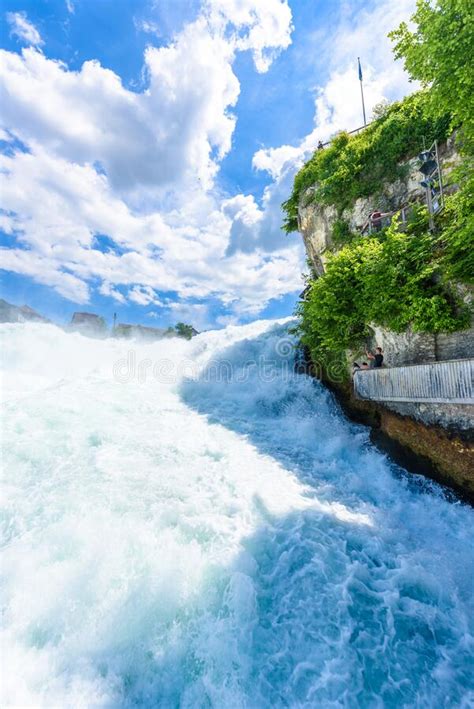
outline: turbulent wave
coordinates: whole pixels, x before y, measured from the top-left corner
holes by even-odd
[[[474,701],[469,661],[473,649],[472,560],[473,510],[449,499],[435,486],[393,467],[368,441],[367,430],[346,421],[328,392],[315,381],[292,372],[292,349],[285,323],[261,322],[203,334],[190,341],[168,340],[152,344],[89,339],[45,325],[1,325],[4,412],[2,422],[4,469],[3,522],[3,706],[66,707],[319,707],[470,707]]]

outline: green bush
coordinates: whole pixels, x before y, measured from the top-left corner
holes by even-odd
[[[442,264],[446,256],[438,241],[428,230],[428,217],[425,209],[419,208],[405,231],[399,231],[396,219],[383,233],[366,237],[360,237],[329,257],[325,275],[312,282],[308,298],[298,306],[301,319],[300,330],[303,343],[309,346],[315,361],[327,360],[330,355],[361,345],[370,332],[369,324],[376,324],[400,333],[409,328],[416,332],[449,332],[468,326],[469,318],[464,306],[442,278]]]
[[[440,221],[441,232],[439,242],[445,253],[443,264],[445,278],[450,278],[470,284],[474,283],[474,74],[470,59],[474,54],[474,8],[472,0],[417,0],[416,10],[409,25],[404,22],[388,36],[395,42],[395,57],[404,59],[406,69],[412,79],[419,81],[428,89],[428,108],[434,116],[443,116],[448,110],[452,116],[452,128],[458,127],[457,146],[464,159],[456,172],[456,178],[460,186],[459,192],[446,200],[446,207]]]
[[[430,107],[434,115],[441,116],[448,111],[452,116],[452,128],[462,126],[462,147],[465,154],[474,155],[474,72],[472,66],[472,58],[474,54],[474,8],[472,0],[417,0],[416,9],[409,25],[404,22],[388,36],[395,42],[394,52],[396,57],[404,59],[405,67],[412,79],[420,81],[423,86],[429,88]]]
[[[474,172],[470,170],[470,174],[465,178],[462,189],[446,199],[445,208],[441,214],[438,221],[440,229],[438,240],[439,245],[443,252],[442,266],[444,271],[444,279],[452,280],[467,284],[474,285]],[[462,180],[464,175],[459,175]],[[463,172],[462,166],[459,171]]]
[[[349,224],[346,220],[339,218],[333,224],[331,230],[331,240],[335,247],[339,247],[352,241],[356,236],[351,230]]]

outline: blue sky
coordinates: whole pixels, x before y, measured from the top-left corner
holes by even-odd
[[[179,0],[6,0],[2,3],[0,82],[2,97],[2,216],[0,238],[3,297],[12,302],[29,304],[55,320],[65,323],[76,309],[100,312],[110,320],[116,311],[120,321],[165,325],[184,319],[200,328],[292,314],[305,266],[301,237],[282,234],[280,203],[288,196],[295,172],[317,144],[340,129],[357,127],[361,122],[356,56],[362,56],[368,110],[382,99],[394,100],[413,90],[401,66],[393,60],[386,33],[411,14],[414,2],[340,0]]]

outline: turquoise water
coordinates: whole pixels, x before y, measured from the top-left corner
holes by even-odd
[[[414,707],[473,707],[472,660],[473,645],[473,509],[445,497],[437,486],[394,467],[369,442],[367,429],[348,423],[327,391],[316,382],[292,372],[292,344],[284,324],[259,322],[203,334],[189,342],[173,340],[151,344],[91,340],[47,326],[1,325],[4,414],[2,423],[4,462],[2,588],[3,621],[3,667],[2,706],[67,707]]]

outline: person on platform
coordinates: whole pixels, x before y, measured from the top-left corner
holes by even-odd
[[[370,361],[370,368],[381,368],[383,365],[384,358],[382,349],[380,347],[376,347],[374,352],[366,351],[367,356]]]

